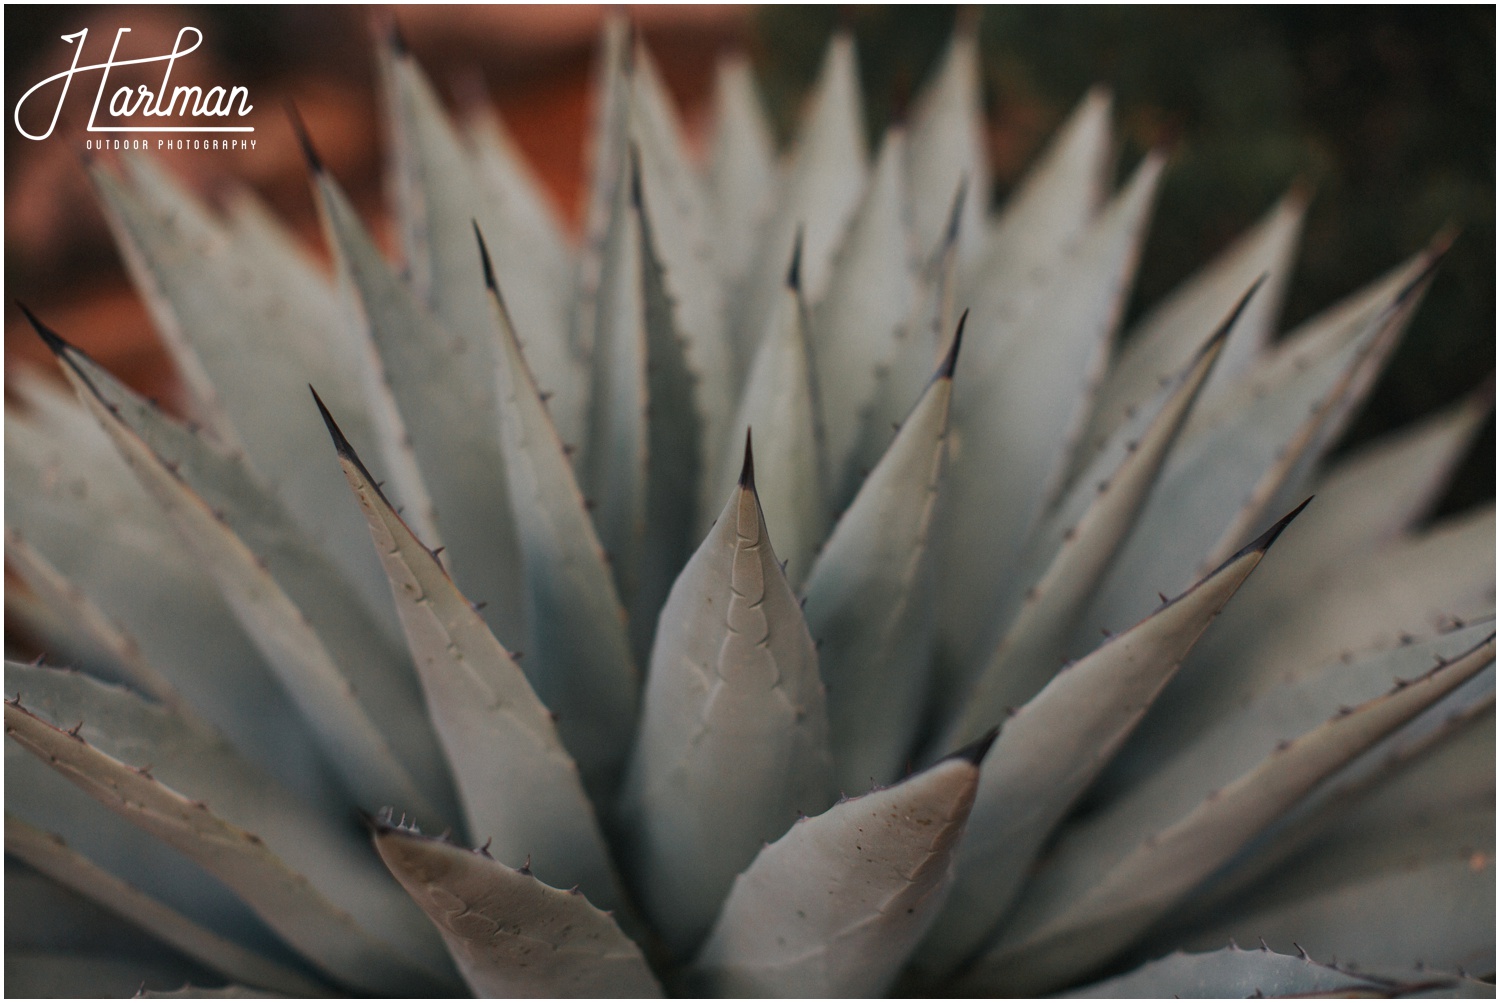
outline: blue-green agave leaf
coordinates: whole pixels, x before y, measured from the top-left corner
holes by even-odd
[[[799,604],[773,550],[755,490],[756,479],[747,442],[743,477],[706,539],[677,580],[662,611],[646,687],[642,718],[626,781],[621,811],[629,859],[641,902],[673,952],[684,957],[701,942],[733,880],[766,841],[779,837],[801,813],[820,811],[829,802],[830,769],[828,725],[816,654]]]
[[[6,415],[5,491],[7,534],[37,552],[80,590],[87,601],[139,644],[142,661],[159,669],[184,698],[249,755],[293,788],[313,799],[339,796],[306,724],[208,576],[191,553],[185,552],[164,513],[135,479],[105,433],[72,392],[32,375],[15,382],[15,390],[29,408]],[[101,536],[91,530],[109,524],[115,532]],[[140,588],[142,578],[155,583],[151,591]],[[7,605],[21,592],[7,590]]]
[[[731,305],[738,322],[732,332],[740,346],[737,350],[741,358],[752,359],[773,314],[780,309],[778,294],[794,243],[803,247],[803,287],[810,303],[821,299],[831,274],[832,259],[865,188],[868,170],[861,93],[857,77],[855,48],[852,36],[841,32],[832,39],[814,87],[809,110],[798,131],[787,172],[761,236],[749,277],[740,295]]]
[[[955,867],[960,879],[949,904],[924,947],[921,964],[929,973],[946,974],[963,963],[998,925],[1019,892],[1045,839],[1126,739],[1201,634],[1257,566],[1300,509],[1289,514],[1213,574],[1124,633],[1057,674],[1039,693],[1004,721],[996,748],[983,769],[969,837],[960,849]]]
[[[1256,292],[1253,286],[1191,361],[1140,412],[1118,430],[1064,498],[1030,530],[1011,576],[1014,587],[998,601],[994,614],[996,624],[1010,624],[992,648],[976,679],[956,687],[962,710],[948,733],[948,748],[972,739],[1000,719],[1006,708],[1019,706],[1031,698],[1065,659],[1069,637],[1078,616],[1129,533],[1220,354],[1237,317]]]
[[[833,470],[838,479],[832,483],[831,508],[837,512],[846,507],[869,472],[879,462],[906,416],[905,403],[919,398],[944,355],[959,315],[955,309],[958,274],[957,248],[962,206],[970,198],[966,184],[954,192],[949,228],[918,271],[908,314],[897,326],[889,363],[875,371],[874,391],[858,418],[856,436],[842,468]]]
[[[558,729],[596,803],[608,804],[627,753],[636,720],[639,676],[631,658],[626,618],[602,549],[561,441],[523,354],[491,269],[484,270],[503,335],[498,373],[501,443],[507,469],[506,481],[525,569],[525,605],[529,639],[523,666],[538,698],[558,716]]]
[[[818,555],[804,589],[807,626],[817,645],[822,679],[829,689],[828,712],[837,786],[846,792],[897,779],[916,739],[930,682],[928,670],[934,638],[934,565],[930,543],[945,462],[947,424],[954,369],[962,332],[961,327],[945,362]]]
[[[1295,942],[1323,956],[1335,956],[1369,969],[1395,970],[1415,962],[1427,967],[1480,971],[1492,962],[1494,932],[1492,892],[1495,719],[1493,690],[1482,700],[1443,721],[1429,734],[1399,747],[1353,783],[1343,785],[1234,866],[1174,922],[1177,944],[1206,944],[1226,936],[1261,936],[1276,944]],[[1433,919],[1412,931],[1408,916],[1415,907]]]
[[[1294,188],[1258,223],[1160,302],[1128,332],[1100,389],[1090,427],[1089,439],[1100,440],[1125,419],[1127,409],[1152,397],[1158,380],[1176,371],[1191,356],[1203,332],[1219,321],[1248,287],[1264,276],[1259,293],[1241,312],[1212,382],[1216,387],[1246,372],[1269,346],[1292,269],[1309,196],[1302,188]]]
[[[816,371],[830,467],[844,483],[867,414],[874,408],[883,372],[895,364],[898,339],[915,306],[918,274],[907,235],[907,199],[903,171],[904,135],[899,128],[888,130],[872,175],[846,236],[834,259],[826,295],[812,311],[809,320],[809,339]]]
[[[738,285],[751,263],[758,232],[771,208],[771,197],[777,186],[774,139],[753,78],[751,66],[744,57],[732,55],[722,58],[716,69],[714,130],[707,172],[707,186],[714,218],[714,231],[719,237],[716,252],[720,271],[729,286]],[[748,358],[740,360],[741,370],[748,365]]]
[[[6,733],[20,745],[122,817],[175,848],[226,884],[283,938],[337,980],[375,992],[401,985],[411,991],[439,991],[452,979],[440,951],[421,931],[420,921],[388,894],[388,886],[363,874],[369,860],[348,848],[331,825],[309,812],[288,826],[289,795],[261,798],[255,821],[271,823],[264,837],[228,819],[250,809],[261,792],[246,788],[247,774],[210,741],[177,728],[162,714],[129,703],[128,694],[85,682],[111,708],[101,725],[84,724],[77,734],[50,723],[13,699],[5,705]],[[176,749],[129,743],[137,736],[128,733],[115,744],[119,753],[147,761],[134,766],[102,751],[83,734],[107,741],[116,718],[140,717],[153,715],[157,740],[177,739]],[[8,686],[17,686],[23,666],[6,665]],[[153,777],[153,770],[176,775],[172,786]],[[27,689],[39,691],[42,680],[34,675],[26,680]],[[55,689],[61,690],[69,677],[58,676]],[[235,775],[240,782],[225,784],[224,775]],[[218,808],[194,798],[213,798]],[[171,757],[157,763],[158,750]]]
[[[749,360],[735,356],[727,334],[726,290],[716,258],[722,248],[752,246],[743,233],[715,242],[712,204],[685,153],[675,113],[646,50],[640,46],[633,80],[631,122],[633,211],[641,216],[641,282],[646,294],[652,437],[659,439],[650,453],[650,475],[657,500],[653,502],[646,532],[659,538],[663,520],[670,519],[680,538],[671,542],[668,576],[641,615],[648,625],[691,547],[697,507],[718,506],[718,493],[708,494],[708,478],[719,442],[724,441]],[[690,508],[686,513],[660,511],[679,493]],[[654,546],[646,548],[648,559],[658,559]],[[673,485],[670,492],[660,490],[664,482]]]
[[[242,449],[269,478],[299,526],[312,538],[324,539],[349,578],[368,597],[379,597],[379,573],[368,555],[353,552],[359,523],[328,503],[338,496],[338,480],[312,462],[304,446],[317,426],[297,403],[309,378],[329,387],[329,398],[350,415],[351,432],[364,436],[371,418],[364,399],[358,351],[345,333],[340,301],[320,270],[284,241],[258,237],[215,217],[148,157],[128,157],[129,182],[100,163],[91,168],[91,176],[132,277],[210,429],[224,443]]]
[[[4,773],[8,811],[26,823],[67,840],[68,845],[93,862],[216,933],[267,954],[287,957],[287,950],[245,904],[209,874],[162,841],[105,807],[18,743],[5,742]],[[22,946],[77,949],[88,944],[37,938],[21,941]],[[78,725],[76,716],[68,726]]]
[[[474,177],[482,196],[479,216],[500,230],[517,236],[500,267],[508,273],[530,267],[537,269],[539,287],[532,290],[533,296],[547,295],[562,316],[553,326],[538,318],[538,330],[556,329],[571,356],[579,356],[569,338],[571,287],[575,272],[574,251],[549,193],[493,107],[474,108],[462,124],[465,139],[472,152]]]
[[[1494,408],[1493,387],[1489,387],[1435,416],[1374,441],[1318,473],[1309,485],[1326,503],[1304,530],[1316,553],[1302,559],[1318,566],[1331,566],[1333,561],[1391,540],[1415,525],[1437,501],[1482,424]]]
[[[297,996],[327,996],[328,988],[290,968],[265,957],[211,931],[118,878],[70,848],[58,836],[44,832],[7,813],[5,820],[5,850],[54,880],[150,932],[154,936],[231,979]]]
[[[658,253],[657,230],[641,198],[634,208],[640,214],[641,272],[646,337],[649,440],[645,538],[637,588],[630,611],[630,626],[638,665],[647,662],[659,612],[676,577],[695,548],[700,496],[714,459],[708,452],[728,421],[731,395],[727,392],[727,370],[708,371],[728,364],[724,338],[719,338],[717,361],[710,359],[699,338],[684,336],[675,304],[681,300],[671,287],[671,273]],[[707,398],[722,391],[722,396],[711,404]],[[644,183],[635,192],[644,196]]]
[[[313,723],[323,751],[358,798],[373,805],[394,802],[439,819],[457,816],[437,742],[421,709],[421,697],[405,656],[387,641],[384,628],[313,542],[303,537],[243,459],[166,417],[44,326],[34,323],[57,355],[76,392],[214,580],[300,710]]]
[[[182,712],[188,712],[188,706],[170,680],[145,660],[136,641],[106,616],[81,590],[64,576],[34,548],[12,530],[5,530],[5,560],[40,602],[50,607],[72,632],[84,636],[86,645],[104,656],[106,663],[123,681],[157,701]]]
[[[1014,320],[1024,303],[1051,280],[1058,266],[1098,214],[1106,198],[1113,158],[1110,121],[1112,100],[1108,92],[1097,87],[1086,94],[1006,202],[1000,214],[988,225],[983,254],[975,268],[967,269],[960,285],[960,302],[971,304],[977,319]],[[984,361],[989,350],[976,343],[976,361]]]
[[[778,997],[869,997],[887,992],[909,953],[935,917],[952,882],[951,862],[973,802],[980,764],[993,736],[895,785],[841,801],[818,816],[801,819],[782,838],[764,848],[735,884],[689,976],[699,990],[723,996]]]
[[[942,627],[945,642],[961,662],[983,657],[978,636],[1000,597],[1004,581],[991,570],[1011,563],[1047,497],[1049,483],[1066,474],[1066,462],[1086,417],[1091,391],[1101,373],[1109,337],[1119,316],[1145,233],[1148,214],[1165,160],[1159,153],[1147,156],[1125,189],[1091,227],[1055,277],[1016,320],[1006,322],[991,316],[973,340],[993,339],[990,359],[974,359],[972,391],[956,400],[952,421],[951,517],[946,528],[944,565],[948,570]]]
[[[541,384],[554,394],[552,408],[563,435],[575,437],[582,432],[575,419],[586,405],[586,374],[568,341],[572,267],[561,239],[546,216],[529,207],[546,204],[537,189],[525,187],[513,156],[506,160],[503,146],[489,145],[488,178],[478,149],[451,123],[431,83],[410,55],[389,44],[380,49],[393,137],[397,203],[407,276],[412,291],[451,333],[484,359],[494,354],[498,338],[471,235],[474,220],[487,232],[508,235],[495,249],[494,268],[513,292],[508,302]],[[466,380],[471,394],[482,399],[494,393],[484,365],[475,364]],[[441,514],[453,504],[436,499]],[[451,390],[460,383],[439,384]]]
[[[1314,454],[1321,430],[1356,382],[1363,361],[1380,351],[1409,318],[1428,280],[1434,256],[1425,252],[1364,293],[1293,333],[1246,375],[1203,401],[1193,414],[1140,520],[1080,625],[1080,647],[1086,634],[1132,621],[1149,610],[1157,591],[1174,589],[1221,562],[1237,541],[1264,523],[1271,506],[1296,479],[1297,469]]]
[[[19,998],[129,998],[142,991],[143,986],[173,986],[182,984],[185,974],[182,964],[163,957],[147,959],[123,958],[102,954],[87,954],[41,950],[7,949],[5,963],[6,994]]]
[[[1099,856],[1057,855],[1038,872],[998,942],[984,954],[965,978],[972,986],[1001,980],[1015,992],[1035,991],[1091,969],[1131,942],[1254,837],[1328,777],[1494,661],[1494,633],[1485,640],[1426,673],[1356,707],[1345,709],[1300,737],[1282,743],[1261,762],[1166,826],[1149,832],[1144,841],[1134,843],[1117,830],[1111,833],[1114,861],[1107,863]]]
[[[961,206],[962,222],[959,228],[959,256],[967,265],[981,250],[991,182],[986,147],[985,121],[981,83],[977,16],[962,16],[938,65],[913,104],[909,141],[904,151],[911,194],[911,231],[918,249],[936,246],[948,226],[953,193],[962,183],[978,195]]]
[[[604,242],[593,344],[591,394],[588,409],[588,433],[577,468],[579,486],[591,503],[594,525],[610,561],[616,587],[627,610],[633,607],[644,551],[647,522],[648,468],[655,457],[650,455],[647,318],[644,300],[641,223],[638,206],[631,198],[632,185],[627,177],[617,186]],[[630,172],[630,164],[621,164],[622,172]]]
[[[622,173],[628,157],[628,132],[630,89],[629,74],[633,51],[631,29],[624,11],[611,10],[603,17],[592,91],[592,115],[586,152],[588,175],[584,196],[583,239],[576,258],[568,346],[584,365],[585,380],[588,374],[586,362],[591,356],[593,335],[596,324],[596,300],[602,268],[603,247],[615,197],[615,186],[628,175]],[[563,440],[578,445],[586,429],[582,409],[576,436]],[[579,403],[580,409],[586,406],[586,398]]]
[[[789,581],[796,587],[808,572],[817,547],[825,537],[830,517],[825,502],[828,468],[820,415],[819,392],[808,332],[808,320],[803,286],[799,243],[784,283],[774,298],[776,307],[763,334],[730,430],[731,440],[722,443],[712,484],[718,497],[735,483],[737,448],[749,430],[754,429],[760,442],[761,502],[766,520],[777,538]],[[706,531],[713,508],[704,508],[699,518]]]
[[[1201,953],[1175,952],[1125,974],[1060,995],[1066,998],[1160,998],[1168,994],[1186,998],[1368,997],[1378,998],[1419,996],[1436,989],[1431,995],[1465,998],[1472,995],[1477,983],[1437,971],[1409,980],[1394,980],[1362,971],[1348,970],[1315,961],[1306,953],[1282,954],[1265,947],[1247,950],[1233,945]]]
[[[1300,577],[1274,578],[1268,590],[1247,593],[1248,609],[1232,608],[1194,658],[1192,670],[1165,694],[1137,753],[1144,761],[1133,766],[1142,770],[1206,732],[1262,694],[1325,670],[1326,665],[1375,649],[1389,648],[1461,622],[1492,616],[1495,602],[1494,508],[1487,507],[1447,519],[1423,533],[1403,538]],[[1287,545],[1289,561],[1304,538],[1298,525]],[[1267,577],[1282,571],[1278,564]]]
[[[374,831],[374,843],[387,867],[440,932],[472,992],[483,997],[659,997],[663,994],[639,947],[622,932],[608,913],[596,908],[579,890],[561,890],[539,881],[524,864],[518,869],[496,860],[483,850],[468,850],[405,828],[379,823]]]
[[[423,500],[398,491],[394,496],[410,510],[413,524],[432,545],[450,547],[454,573],[469,595],[488,604],[490,622],[505,641],[517,646],[525,635],[522,557],[506,484],[506,466],[493,429],[499,410],[494,377],[501,341],[493,315],[480,327],[453,329],[389,268],[341,189],[325,169],[314,163],[312,178],[327,235],[341,271],[356,292],[366,330],[380,357],[384,377],[405,421],[406,444],[376,442],[387,468],[403,447],[413,451],[423,486]],[[473,222],[466,220],[463,234],[473,259]],[[482,272],[475,262],[472,278],[484,298]]]
[[[386,571],[423,689],[426,704],[454,776],[471,840],[486,840],[503,859],[530,859],[542,878],[560,886],[580,885],[602,907],[615,908],[623,902],[603,835],[575,763],[562,744],[549,711],[538,699],[520,668],[454,584],[431,551],[423,546],[387,501],[330,415],[323,411],[345,475],[364,515]]]

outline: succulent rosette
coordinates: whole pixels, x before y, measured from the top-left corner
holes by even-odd
[[[391,263],[304,135],[332,274],[247,196],[210,209],[144,156],[89,167],[120,250],[183,377],[196,422],[169,417],[33,316],[74,392],[19,372],[6,425],[6,560],[25,585],[7,604],[48,646],[47,665],[6,665],[7,851],[30,867],[9,904],[77,892],[172,951],[11,945],[7,971],[42,988],[113,974],[223,987],[212,994],[871,996],[886,993],[1166,995],[1492,993],[1494,927],[1494,506],[1427,524],[1422,518],[1492,402],[1475,398],[1340,460],[1326,459],[1398,340],[1444,254],[1444,237],[1289,333],[1276,328],[1307,199],[1297,190],[1124,333],[1119,327],[1166,160],[1152,152],[1112,192],[1110,96],[1089,92],[1005,205],[991,212],[974,33],[962,26],[904,122],[866,150],[853,42],[834,39],[794,146],[778,158],[745,64],[723,65],[708,156],[696,159],[648,52],[614,21],[605,31],[583,241],[573,243],[495,117],[451,118],[413,58],[390,40],[377,53],[389,122],[401,265]]]

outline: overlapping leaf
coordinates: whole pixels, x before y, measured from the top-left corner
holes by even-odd
[[[304,715],[313,722],[324,752],[357,796],[372,806],[394,801],[436,819],[453,817],[451,793],[434,735],[420,709],[420,697],[403,656],[388,644],[380,622],[313,543],[303,537],[239,455],[224,450],[170,420],[38,323],[86,407],[100,423],[140,481],[204,565]]]
[[[756,493],[748,442],[743,476],[711,531],[678,579],[663,608],[621,809],[640,901],[674,952],[685,956],[703,937],[734,877],[749,863],[763,842],[778,837],[803,813],[822,809],[829,799],[828,725],[814,647],[797,600],[777,560]]]
[[[383,823],[374,833],[375,846],[392,873],[440,931],[472,992],[481,997],[657,997],[663,994],[639,947],[623,934],[608,914],[597,909],[580,892],[560,890],[541,883],[525,868],[516,869],[492,859],[482,851],[471,851]]]
[[[951,861],[973,802],[980,766],[992,736],[896,785],[840,802],[823,814],[799,820],[784,837],[763,849],[735,883],[709,938],[694,963],[691,977],[699,988],[724,996],[855,997],[876,995],[888,990],[908,953],[937,914],[952,880]]]
[[[616,908],[623,902],[604,838],[573,759],[564,748],[548,710],[540,703],[518,666],[441,567],[390,506],[327,411],[323,410],[344,472],[364,514],[385,567],[424,691],[427,707],[453,773],[471,836],[488,841],[504,859],[531,859],[544,878],[562,886],[582,885],[600,906]]]
[[[280,934],[337,979],[373,990],[398,986],[430,991],[448,979],[444,964],[406,910],[389,897],[386,885],[368,879],[366,858],[349,851],[346,838],[320,816],[298,809],[290,795],[257,778],[224,745],[129,695],[76,677],[35,670],[21,682],[25,668],[11,664],[6,667],[8,685],[29,690],[28,702],[62,716],[94,710],[87,739],[48,722],[16,701],[6,702],[6,734],[113,811],[171,845],[224,882]],[[172,777],[172,787],[154,777],[153,770]],[[121,755],[150,761],[134,764],[120,760]],[[272,827],[244,828],[252,820]],[[107,742],[113,756],[94,743]]]

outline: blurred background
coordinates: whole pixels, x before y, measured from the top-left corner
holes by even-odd
[[[1300,262],[1283,317],[1283,331],[1397,263],[1450,223],[1461,231],[1410,331],[1343,448],[1436,409],[1492,380],[1495,355],[1495,11],[1493,7],[1259,7],[985,7],[979,13],[996,200],[1001,199],[1086,88],[1099,81],[1114,89],[1122,175],[1148,147],[1163,146],[1172,156],[1130,310],[1138,313],[1220,249],[1298,180],[1314,191]],[[67,67],[73,51],[57,37],[87,27],[89,59],[102,58],[120,26],[140,53],[167,53],[183,24],[203,30],[205,45],[190,58],[204,79],[249,87],[258,149],[243,153],[181,152],[167,155],[172,168],[210,197],[248,183],[314,245],[320,244],[311,196],[283,108],[294,99],[327,163],[377,227],[383,216],[382,161],[371,55],[372,25],[393,15],[413,52],[447,95],[486,89],[570,224],[578,225],[591,61],[603,8],[595,6],[402,7],[9,7],[5,11],[6,116],[30,85]],[[113,250],[82,171],[83,126],[97,76],[81,80],[53,139],[31,143],[7,127],[5,149],[5,276],[7,299],[22,301],[138,388],[171,405],[175,391],[169,369]],[[925,78],[952,29],[956,9],[942,6],[683,6],[630,7],[697,137],[703,136],[714,60],[731,49],[751,55],[781,139],[788,138],[830,32],[843,25],[856,36],[872,140]],[[1490,421],[1442,508],[1452,511],[1494,495],[1494,421]],[[9,303],[5,314],[6,362],[41,361],[44,354]]]

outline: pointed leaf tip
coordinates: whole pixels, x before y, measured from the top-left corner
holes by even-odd
[[[1000,731],[1000,726],[994,726],[978,739],[956,750],[945,758],[954,759],[964,759],[976,766],[980,765],[997,738]]]
[[[751,434],[751,430],[747,427],[743,464],[739,479],[740,487],[755,493],[754,466]]]
[[[1262,535],[1245,548],[1246,552],[1257,550],[1266,551],[1285,529],[1307,506],[1315,496],[1309,497],[1265,531]]]
[[[385,18],[384,33],[386,43],[394,55],[401,57],[408,55],[410,51],[398,20],[393,15],[389,15]]]
[[[791,260],[786,279],[787,287],[800,294],[802,288],[801,272],[804,238],[804,225],[799,223],[797,228]]]
[[[289,122],[297,139],[310,173],[317,175],[324,173],[324,165],[315,148],[305,124],[294,102],[288,99],[285,106]]]
[[[358,463],[358,459],[351,445],[314,387],[308,383],[308,387],[339,455]]]
[[[960,318],[958,323],[950,346],[936,374],[939,379],[952,379],[961,345],[969,310],[966,308]]]
[[[1458,235],[1457,228],[1447,226],[1433,238],[1428,250],[1428,258],[1420,272],[1411,279],[1395,298],[1392,305],[1398,308],[1403,306],[1425,286],[1450,251]]]
[[[62,356],[65,351],[71,347],[61,336],[41,322],[36,316],[25,304],[17,302],[17,306],[26,318],[35,332],[55,355]]]
[[[1269,279],[1269,272],[1262,272],[1241,297],[1204,347],[1203,352],[1209,351],[1216,345],[1226,339],[1237,321],[1257,292]]]
[[[476,218],[470,220],[475,234],[481,259],[482,269],[487,289],[499,296],[499,289],[495,276],[492,261],[485,241]]]
[[[633,139],[628,146],[628,156],[631,205],[638,212],[643,212],[642,175],[639,146]]]

